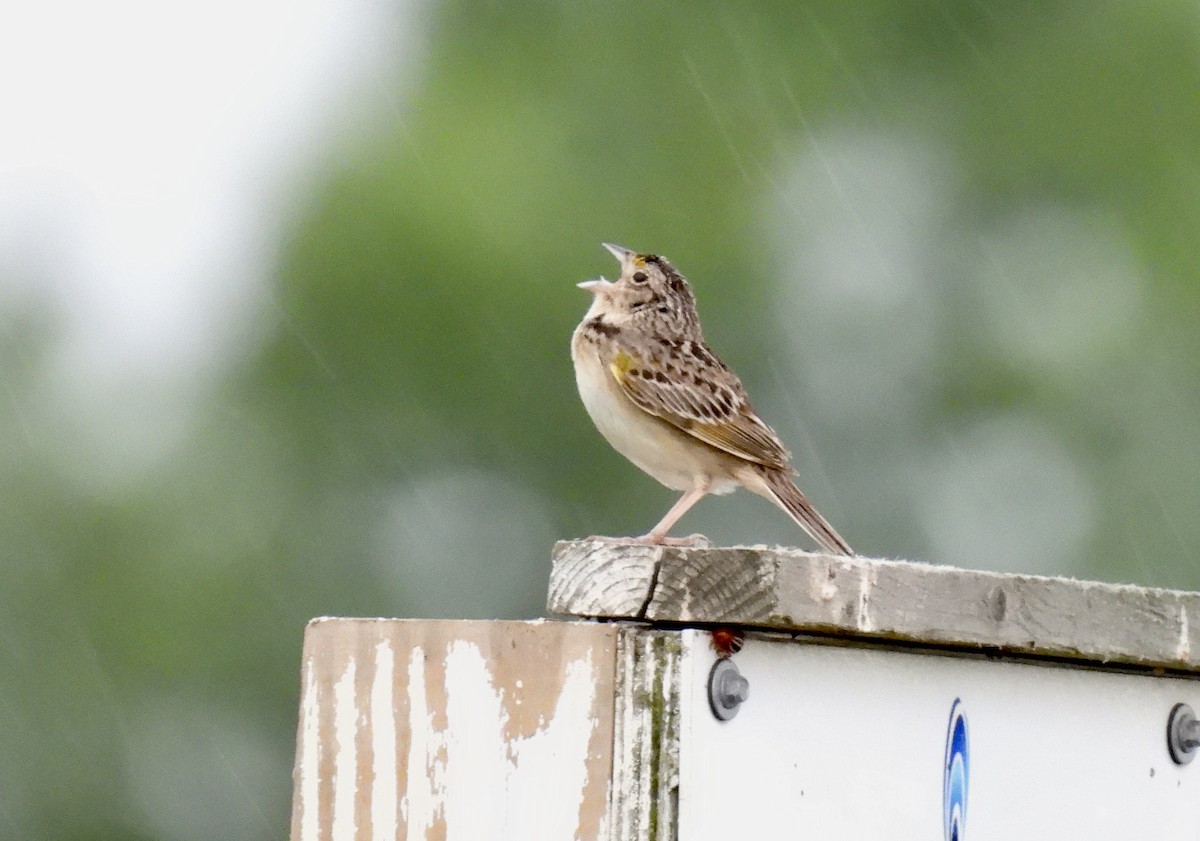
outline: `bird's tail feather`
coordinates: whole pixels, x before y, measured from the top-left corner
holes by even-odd
[[[768,469],[760,471],[770,498],[774,501],[811,537],[826,551],[832,554],[852,556],[855,554],[848,544],[812,505],[790,478],[781,471]]]

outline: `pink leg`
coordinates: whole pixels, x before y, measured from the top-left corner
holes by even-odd
[[[683,494],[662,519],[651,531],[637,539],[641,542],[656,544],[668,544],[676,542],[666,536],[671,527],[696,503],[707,494],[710,486],[708,482],[705,483]],[[691,539],[680,539],[678,543],[690,543]]]

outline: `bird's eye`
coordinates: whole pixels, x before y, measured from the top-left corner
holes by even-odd
[[[632,281],[636,283],[643,283],[647,281],[648,277],[646,273],[642,271],[637,271],[632,276]]]

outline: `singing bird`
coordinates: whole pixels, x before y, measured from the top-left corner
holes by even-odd
[[[789,454],[774,431],[754,412],[740,379],[704,342],[692,287],[666,258],[604,243],[621,264],[620,278],[613,283],[601,278],[577,284],[594,295],[590,307],[574,333],[571,347],[578,388],[584,405],[599,431],[618,452],[665,486],[684,493],[651,532],[632,540],[649,544],[683,544],[689,541],[666,536],[678,519],[706,494],[727,494],[741,487],[771,500],[784,510],[825,552],[853,556],[851,548],[794,484]]]

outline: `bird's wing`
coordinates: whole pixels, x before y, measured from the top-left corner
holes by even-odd
[[[610,367],[612,374],[626,395],[641,409],[664,420],[697,439],[745,460],[790,472],[789,455],[772,429],[754,413],[743,386],[735,374],[701,341],[661,342],[652,353],[637,353],[628,348],[618,350]]]

